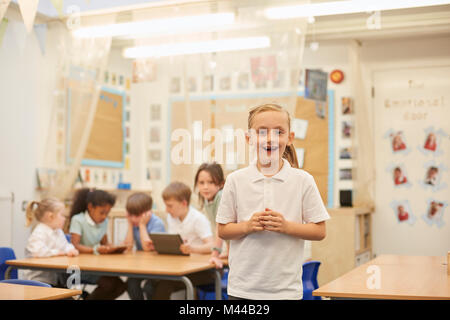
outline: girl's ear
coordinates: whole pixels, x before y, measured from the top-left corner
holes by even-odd
[[[295,133],[291,131],[289,134],[288,143],[288,145],[291,145],[293,142],[295,137]]]
[[[92,211],[94,207],[92,204],[93,203],[88,203],[87,206],[88,212]]]

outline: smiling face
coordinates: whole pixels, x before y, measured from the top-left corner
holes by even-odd
[[[257,149],[258,163],[260,167],[270,167],[279,164],[286,147],[293,142],[294,137],[294,133],[290,132],[289,123],[289,118],[287,113],[282,111],[269,110],[267,111],[263,111],[253,116],[251,123],[250,136],[247,136],[247,141],[251,144],[255,145]]]

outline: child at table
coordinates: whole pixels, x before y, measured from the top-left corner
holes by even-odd
[[[190,206],[191,190],[188,186],[180,182],[171,182],[163,191],[162,195],[168,214],[167,218],[168,228],[168,233],[180,235],[184,242],[180,246],[180,250],[186,254],[194,253],[207,254],[211,254],[211,249],[214,245],[212,233],[210,224],[206,216],[194,208]],[[158,300],[168,300],[173,292],[178,290],[185,289],[185,285],[178,281],[161,280],[156,283],[153,299]],[[188,275],[194,286],[214,283],[214,276],[209,270]]]
[[[230,240],[228,290],[229,299],[302,299],[302,272],[304,240],[323,240],[326,234],[325,222],[329,217],[313,177],[304,170],[299,169],[293,142],[295,133],[290,130],[290,116],[286,109],[274,104],[266,104],[254,108],[249,112],[246,140],[255,150],[257,155],[248,167],[233,172],[227,177],[218,211],[216,220],[219,225],[219,237],[225,240]]]
[[[78,255],[78,252],[73,245],[68,242],[62,230],[65,220],[65,208],[64,203],[54,198],[49,198],[41,201],[33,201],[28,204],[26,210],[26,227],[30,226],[36,220],[38,224],[34,228],[29,238],[25,251],[26,257],[38,258],[39,257],[64,256],[72,257]],[[25,271],[26,279],[39,281],[47,283],[53,286],[59,286],[57,273],[45,271],[29,270]]]
[[[74,197],[70,215],[71,219],[70,228],[71,240],[76,249],[81,253],[93,254],[97,255],[102,254],[107,254],[111,251],[111,246],[108,242],[106,233],[108,220],[107,217],[111,209],[115,203],[115,196],[102,190],[84,188],[77,191]],[[107,300],[113,300],[122,294],[126,289],[126,285],[119,277],[83,275],[82,273],[81,282],[96,283],[97,287],[92,293],[87,296],[87,299],[92,300],[102,299]]]
[[[135,243],[137,251],[153,251],[154,248],[148,233],[157,232],[165,232],[165,227],[163,221],[151,211],[153,202],[152,198],[144,193],[140,192],[130,195],[127,200],[126,207],[128,225],[128,229],[124,243],[128,248],[132,248],[134,243]],[[153,289],[152,281],[138,278],[129,278],[127,282],[127,289],[130,299],[135,300],[144,300],[144,291],[147,300],[150,300],[152,295]],[[141,286],[141,281],[146,281],[142,290]]]
[[[198,169],[195,178],[194,185],[198,192],[200,208],[204,210],[208,219],[213,227],[214,247],[212,248],[211,261],[215,264],[217,268],[222,268],[223,266],[221,258],[226,258],[228,255],[228,246],[223,240],[218,237],[216,221],[217,210],[222,196],[222,189],[225,182],[223,171],[221,165],[214,162],[212,163],[203,163]]]

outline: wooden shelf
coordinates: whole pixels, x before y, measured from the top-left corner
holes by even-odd
[[[368,207],[347,207],[343,208],[328,208],[327,210],[330,215],[331,219],[326,222],[326,226],[327,234],[325,239],[321,241],[312,241],[311,246],[311,259],[322,262],[318,275],[319,286],[323,285],[341,276],[354,268],[359,264],[364,261],[371,258],[372,252],[372,248],[371,239],[372,235],[371,228],[371,221],[372,209]]]

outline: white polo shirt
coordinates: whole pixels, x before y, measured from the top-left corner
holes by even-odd
[[[196,246],[197,245],[203,245],[203,239],[208,237],[212,237],[212,233],[210,223],[208,219],[205,215],[194,208],[190,206],[188,213],[185,218],[181,222],[178,218],[174,218],[169,214],[167,215],[168,233],[176,234],[180,234],[183,240],[187,240],[188,244]]]
[[[254,213],[264,211],[266,207],[282,214],[286,220],[302,223],[317,223],[330,218],[321,198],[313,177],[304,170],[292,168],[287,160],[283,159],[283,166],[277,174],[269,178],[258,171],[255,161],[247,167],[233,172],[227,177],[217,215],[216,220],[219,224],[235,223],[249,220]],[[304,240],[299,238],[276,232],[263,231],[250,234],[238,240],[230,240],[228,294],[234,296],[249,299],[302,299],[303,295],[302,278],[302,271],[304,244]]]

